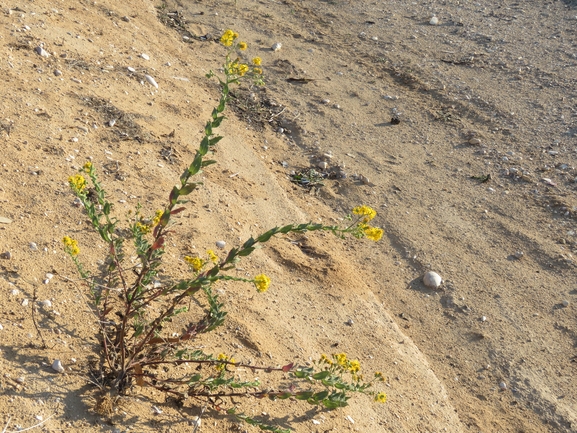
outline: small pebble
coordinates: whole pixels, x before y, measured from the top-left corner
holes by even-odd
[[[49,300],[45,300],[41,302],[41,305],[46,308],[51,308],[52,306],[52,302]]]
[[[217,241],[216,244],[217,247],[221,249],[224,249],[225,245],[226,247],[226,242],[224,241]]]
[[[47,58],[48,58],[51,56],[50,53],[49,53],[40,46],[39,46],[35,48],[35,52],[42,57]]]
[[[569,305],[569,301],[567,300],[563,300],[562,303],[563,307],[568,307]]]
[[[24,307],[28,306],[29,302],[29,300],[28,299],[24,299],[21,304]]]
[[[0,330],[3,330],[3,327],[0,323]]]
[[[522,251],[517,251],[514,255],[518,260],[522,259],[524,256],[524,252]]]
[[[121,19],[126,22],[130,22],[130,18],[127,16],[123,16]]]
[[[272,45],[271,49],[276,52],[278,51],[282,48],[282,44],[278,42]]]
[[[53,72],[55,76],[60,76],[62,75],[62,71],[61,71],[57,69],[55,70],[53,71],[55,72]]]
[[[474,145],[479,145],[481,143],[480,139],[479,139],[475,137],[472,138],[468,140],[469,144]]]
[[[3,259],[7,259],[8,260],[12,258],[12,255],[10,251],[7,251],[1,254],[0,253],[0,257]]]
[[[149,75],[145,75],[145,77],[149,84],[150,84],[154,87],[158,89],[159,86],[158,85],[154,78]]]
[[[29,245],[30,249],[33,251],[38,251],[38,247],[36,243],[32,242]]]
[[[127,67],[127,69],[128,71],[133,73],[136,72],[136,69],[132,67]]]
[[[149,55],[148,55],[144,53],[143,53],[139,56],[142,58],[146,60],[150,60],[150,59]]]
[[[65,370],[60,360],[56,359],[52,364],[51,368],[55,371],[59,373],[64,373]]]
[[[107,123],[109,127],[113,127],[115,124],[116,123],[116,119],[112,119]]]
[[[506,390],[507,388],[507,384],[504,382],[500,382],[499,384],[499,388],[502,390]]]
[[[277,133],[282,134],[284,133],[284,128],[280,127],[277,129]]]
[[[347,324],[345,325],[351,326],[355,323],[354,322],[353,320],[349,318],[345,323]]]
[[[429,22],[430,25],[438,25],[439,21],[437,17],[435,16],[433,16]]]
[[[15,379],[17,383],[22,384],[25,382],[25,378],[23,377],[19,377]]]
[[[486,316],[482,316],[481,319],[482,322],[486,322],[487,319]]]
[[[423,282],[425,286],[430,288],[433,289],[438,289],[442,283],[442,278],[436,273],[432,271],[428,271],[430,272],[425,273],[423,277]]]

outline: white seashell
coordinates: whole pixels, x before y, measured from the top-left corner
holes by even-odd
[[[28,306],[29,302],[29,300],[28,299],[24,299],[21,303],[21,305],[25,307]]]
[[[222,249],[226,246],[226,242],[224,241],[217,241],[216,244],[217,247],[221,249]]]
[[[439,21],[437,17],[435,16],[433,16],[429,22],[430,25],[438,25]]]
[[[438,289],[439,287],[442,283],[442,279],[437,273],[430,271],[426,273],[425,273],[423,277],[423,282],[425,286],[430,288],[433,289]]]
[[[59,373],[64,373],[65,370],[60,360],[56,359],[53,363],[51,367],[53,370]]]
[[[158,89],[159,86],[158,85],[154,78],[149,75],[145,75],[145,77],[149,84],[150,84],[156,88]]]
[[[278,51],[282,48],[282,44],[278,42],[272,45],[271,49],[276,52],[277,51]]]
[[[128,71],[133,73],[136,72],[136,69],[132,67],[128,66],[130,67],[127,67],[127,69]]]
[[[500,382],[499,386],[501,390],[506,390],[507,388],[507,384],[504,382]]]
[[[327,162],[323,161],[322,161],[317,164],[318,168],[322,169],[320,170],[324,170],[326,169],[328,165]]]
[[[52,306],[52,302],[49,300],[45,300],[41,302],[41,305],[46,308],[51,308]]]
[[[148,55],[144,53],[143,53],[139,56],[142,58],[146,60],[150,60],[150,59],[149,55]]]

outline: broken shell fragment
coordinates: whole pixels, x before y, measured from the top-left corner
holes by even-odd
[[[272,50],[276,52],[277,51],[278,51],[282,48],[282,44],[278,42],[276,43],[274,43],[271,47]]]
[[[425,273],[423,277],[423,282],[426,287],[433,289],[438,289],[442,283],[442,279],[437,273],[430,271],[426,273]]]
[[[51,367],[53,370],[59,373],[64,373],[65,370],[60,360],[56,359],[53,363]]]
[[[145,75],[145,77],[149,84],[150,84],[154,87],[158,89],[158,87],[159,87],[157,83],[153,77],[149,75]]]

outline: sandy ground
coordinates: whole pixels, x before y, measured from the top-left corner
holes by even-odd
[[[61,238],[67,234],[80,240],[83,262],[95,269],[104,255],[104,245],[94,236],[65,181],[89,157],[97,166],[120,217],[140,203],[151,212],[159,207],[193,155],[218,94],[217,86],[203,75],[221,65],[225,50],[212,39],[232,27],[249,43],[248,56],[262,56],[267,87],[238,89],[216,153],[217,164],[203,173],[204,187],[198,191],[168,244],[166,269],[176,276],[184,274],[183,254],[212,248],[218,239],[232,246],[273,226],[294,221],[336,223],[357,204],[368,204],[379,211],[376,223],[385,228],[385,238],[377,244],[313,234],[277,238],[242,264],[238,276],[266,271],[275,283],[265,295],[257,295],[251,287],[230,283],[219,288],[230,312],[224,328],[196,344],[235,354],[235,358],[261,365],[302,364],[323,354],[341,350],[361,360],[365,371],[381,370],[387,375],[388,404],[378,406],[362,395],[344,409],[326,413],[296,402],[239,401],[239,408],[299,432],[571,432],[577,430],[577,287],[574,256],[577,245],[577,78],[577,4],[573,1],[350,1],[196,0],[161,3],[146,1],[38,1],[3,3],[0,18],[1,65],[0,132],[2,151],[0,174],[0,367],[0,427],[10,432],[42,423],[34,430],[104,432],[144,431],[187,432],[203,407],[193,400],[181,407],[157,392],[137,388],[119,404],[113,417],[100,416],[93,410],[98,391],[90,372],[98,353],[97,328],[72,265],[61,249]],[[233,420],[208,409],[202,414],[202,432],[245,431]],[[332,176],[310,190],[291,182],[292,175],[313,168]],[[439,273],[445,281],[440,291],[427,290],[420,279],[428,269]],[[58,375],[50,367],[54,359],[61,359],[67,372]],[[48,348],[43,348],[32,319],[32,308]],[[315,156],[331,152],[325,168]],[[145,81],[145,73],[157,80],[158,90]],[[41,44],[50,57],[42,57],[33,50]],[[240,377],[254,379],[251,371],[238,371]]]

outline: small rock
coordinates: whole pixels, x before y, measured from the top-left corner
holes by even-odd
[[[12,255],[10,251],[6,251],[6,252],[0,254],[0,256],[2,259],[6,259],[8,260],[12,258]]]
[[[157,83],[154,78],[149,75],[145,75],[145,78],[148,82],[150,84],[154,87],[158,89],[159,87]]]
[[[64,373],[65,370],[60,360],[56,359],[52,364],[51,368],[55,371],[59,373]]]
[[[437,273],[430,271],[426,273],[425,273],[423,277],[423,282],[425,286],[430,288],[433,289],[438,289],[442,283],[442,279]]]
[[[146,60],[150,60],[150,59],[149,55],[148,55],[144,53],[143,53],[139,56],[142,58]]]
[[[321,422],[317,420],[313,419],[312,418],[312,423],[316,425],[322,424],[321,423]]]
[[[35,52],[42,57],[47,58],[48,58],[51,56],[43,47],[39,46],[35,48]]]
[[[284,128],[280,127],[277,129],[277,133],[282,134],[284,133]]]
[[[32,242],[29,245],[30,249],[33,251],[38,251],[38,247],[36,243]]]
[[[226,242],[224,241],[217,241],[216,244],[217,247],[221,249],[224,249],[225,245],[226,247]]]
[[[433,16],[429,22],[430,25],[438,25],[439,21],[439,19],[435,16]]]
[[[487,319],[486,316],[482,316],[481,319],[482,322],[486,322]]]
[[[0,223],[7,224],[8,224],[12,223],[12,220],[6,217],[0,217]]]
[[[326,105],[327,104],[331,103],[330,102],[330,100],[328,99],[323,99],[321,102]]]
[[[123,16],[121,19],[125,22],[130,22],[130,18],[127,16]]]
[[[323,161],[322,161],[317,164],[318,168],[320,168],[322,170],[326,170],[327,166],[328,166],[327,162]]]
[[[16,382],[20,384],[23,384],[25,382],[25,378],[23,377],[19,377],[15,379]]]
[[[346,419],[353,424],[355,423],[354,419],[349,415],[345,416],[345,418]]]
[[[481,142],[479,138],[474,137],[468,140],[469,144],[474,145],[479,145]]]
[[[108,126],[111,127],[113,127],[115,125],[116,121],[116,119],[112,119],[108,122]]]
[[[569,305],[569,301],[567,300],[563,300],[562,303],[563,307],[568,307]]]
[[[28,299],[24,299],[21,303],[21,304],[23,307],[27,307],[29,303],[29,300]]]
[[[136,72],[136,69],[132,67],[127,67],[127,70],[132,73]]]
[[[274,43],[271,47],[272,50],[276,52],[280,50],[282,48],[282,44],[278,42],[276,43]]]
[[[519,260],[521,260],[524,256],[524,252],[522,251],[517,251],[514,255],[515,258]]]
[[[351,326],[355,323],[354,322],[353,320],[349,318],[345,323],[347,324],[345,325]]]
[[[41,302],[41,305],[45,308],[51,308],[52,306],[52,302],[49,300],[45,300]]]
[[[62,75],[62,71],[61,71],[57,69],[56,68],[53,72],[55,76],[60,76]]]
[[[2,325],[0,323],[0,331],[4,329]]]
[[[506,390],[507,388],[507,384],[504,382],[500,382],[499,384],[499,388],[502,390]]]

